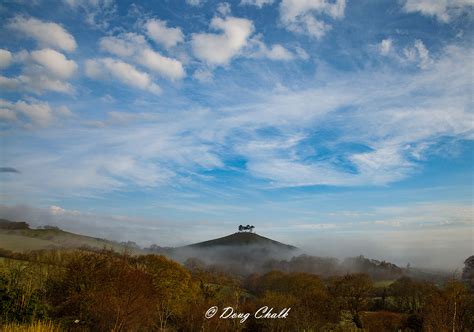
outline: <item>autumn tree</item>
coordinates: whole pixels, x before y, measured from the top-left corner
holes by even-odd
[[[33,262],[31,263],[7,259],[3,261],[0,267],[0,322],[30,322],[36,319],[45,318],[47,306],[43,298],[43,288],[45,280],[44,276],[45,274],[40,265]]]
[[[402,330],[404,323],[404,319],[402,315],[398,313],[389,312],[385,311],[380,311],[376,312],[372,312],[362,315],[361,319],[364,327],[364,331],[370,332],[389,331],[398,331]]]
[[[369,276],[365,274],[349,274],[342,276],[333,278],[330,283],[331,294],[335,297],[338,302],[339,306],[342,310],[347,310],[350,314],[354,323],[358,328],[362,328],[360,313],[368,307],[370,293],[373,287],[373,283]]]
[[[151,276],[153,285],[153,290],[156,312],[158,319],[158,326],[160,330],[165,330],[168,324],[171,319],[177,320],[185,310],[185,306],[190,303],[196,291],[196,285],[192,282],[190,273],[179,264],[163,256],[153,255],[148,255],[137,258],[141,269]]]
[[[53,316],[61,318],[62,323],[67,326],[73,326],[75,321],[81,326],[100,331],[119,331],[149,329],[153,324],[153,286],[151,277],[141,270],[137,268],[128,256],[118,256],[107,253],[78,252],[72,260],[68,262],[62,275],[55,276],[48,282],[48,298],[53,307]]]
[[[435,286],[427,282],[423,281],[414,280],[408,277],[402,277],[389,286],[389,294],[391,295],[397,311],[410,314],[420,314],[428,298],[435,290]]]
[[[278,271],[273,271],[263,275],[258,281],[252,280],[258,294],[263,297],[264,301],[262,303],[268,302],[267,306],[274,305],[274,309],[278,311],[291,306],[291,312],[286,322],[291,323],[294,328],[301,330],[319,329],[328,323],[339,321],[339,313],[326,288],[319,277],[315,275],[306,273],[285,273]],[[271,325],[285,326],[286,323],[264,322]]]
[[[470,331],[474,329],[474,323],[472,319],[474,315],[474,301],[473,294],[469,292],[464,284],[456,280],[452,280],[447,283],[443,289],[439,290],[430,296],[423,310],[423,323],[425,331],[463,331],[467,330]]]

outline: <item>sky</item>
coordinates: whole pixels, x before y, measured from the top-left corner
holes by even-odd
[[[473,2],[469,0],[242,0],[225,2],[209,0],[137,1],[99,0],[28,1],[6,0],[0,7],[0,216],[29,222],[33,225],[57,225],[66,230],[122,241],[132,240],[141,245],[179,246],[234,233],[239,224],[253,224],[257,233],[298,246],[318,255],[363,255],[396,262],[454,269],[474,252],[473,105]]]

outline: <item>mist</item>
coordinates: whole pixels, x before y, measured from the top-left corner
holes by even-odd
[[[464,260],[474,252],[472,223],[464,223],[412,229],[383,230],[364,232],[361,224],[361,231],[342,232],[337,229],[308,230],[291,227],[273,227],[267,224],[261,226],[257,224],[257,233],[280,242],[298,247],[298,251],[293,254],[273,249],[268,252],[260,252],[258,259],[251,253],[257,249],[250,247],[246,250],[231,248],[207,250],[187,247],[175,251],[171,257],[182,262],[191,257],[197,257],[209,265],[222,265],[231,254],[239,253],[243,258],[251,257],[257,262],[247,262],[243,259],[235,261],[246,270],[256,269],[267,259],[288,260],[297,255],[304,254],[319,257],[332,257],[341,262],[346,258],[362,255],[367,258],[391,262],[401,267],[408,266],[440,270],[452,273],[461,269]],[[182,247],[233,233],[237,225],[227,222],[220,223],[187,221],[183,222],[115,215],[102,215],[94,213],[68,210],[55,206],[47,208],[34,207],[27,205],[0,205],[0,218],[16,221],[26,221],[33,227],[48,225],[55,226],[70,232],[121,242],[133,241],[142,247],[148,247],[154,244],[161,247]]]

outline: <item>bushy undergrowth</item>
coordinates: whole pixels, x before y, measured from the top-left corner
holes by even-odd
[[[390,283],[378,283],[374,286],[373,279],[366,274],[356,273],[337,276],[320,276],[306,272],[273,271],[244,277],[232,274],[216,265],[207,265],[194,259],[187,262],[184,266],[163,256],[154,255],[134,256],[107,251],[72,250],[66,251],[50,250],[22,255],[22,260],[4,259],[0,261],[0,325],[4,331],[257,331],[472,331],[474,327],[474,296],[465,284],[457,280],[450,280],[440,287],[430,282],[403,277]],[[204,315],[211,306],[231,307],[238,313],[252,313],[243,323],[238,319],[219,319],[219,314],[208,320]],[[252,314],[265,305],[279,312],[285,308],[292,308],[286,319],[255,319]]]

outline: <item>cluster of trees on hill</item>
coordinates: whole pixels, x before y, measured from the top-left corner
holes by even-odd
[[[0,219],[0,229],[9,230],[17,230],[24,229],[22,230],[29,229],[29,224],[25,222],[15,222],[4,219]]]
[[[40,321],[71,331],[399,331],[471,331],[474,327],[474,295],[465,283],[452,279],[441,285],[403,277],[390,284],[377,285],[368,274],[356,273],[325,277],[305,272],[289,272],[273,270],[262,274],[253,274],[244,278],[229,274],[215,266],[207,266],[195,259],[189,259],[184,266],[163,256],[153,255],[134,256],[107,251],[72,250],[66,251],[41,251],[23,257],[29,260],[3,259],[0,268],[0,329],[11,324],[36,324]],[[218,315],[206,320],[204,314],[211,306],[232,307],[237,311],[253,313],[262,306],[272,307],[278,312],[284,308],[292,307],[287,319],[256,319],[251,316],[243,324],[237,319],[219,319]]]

